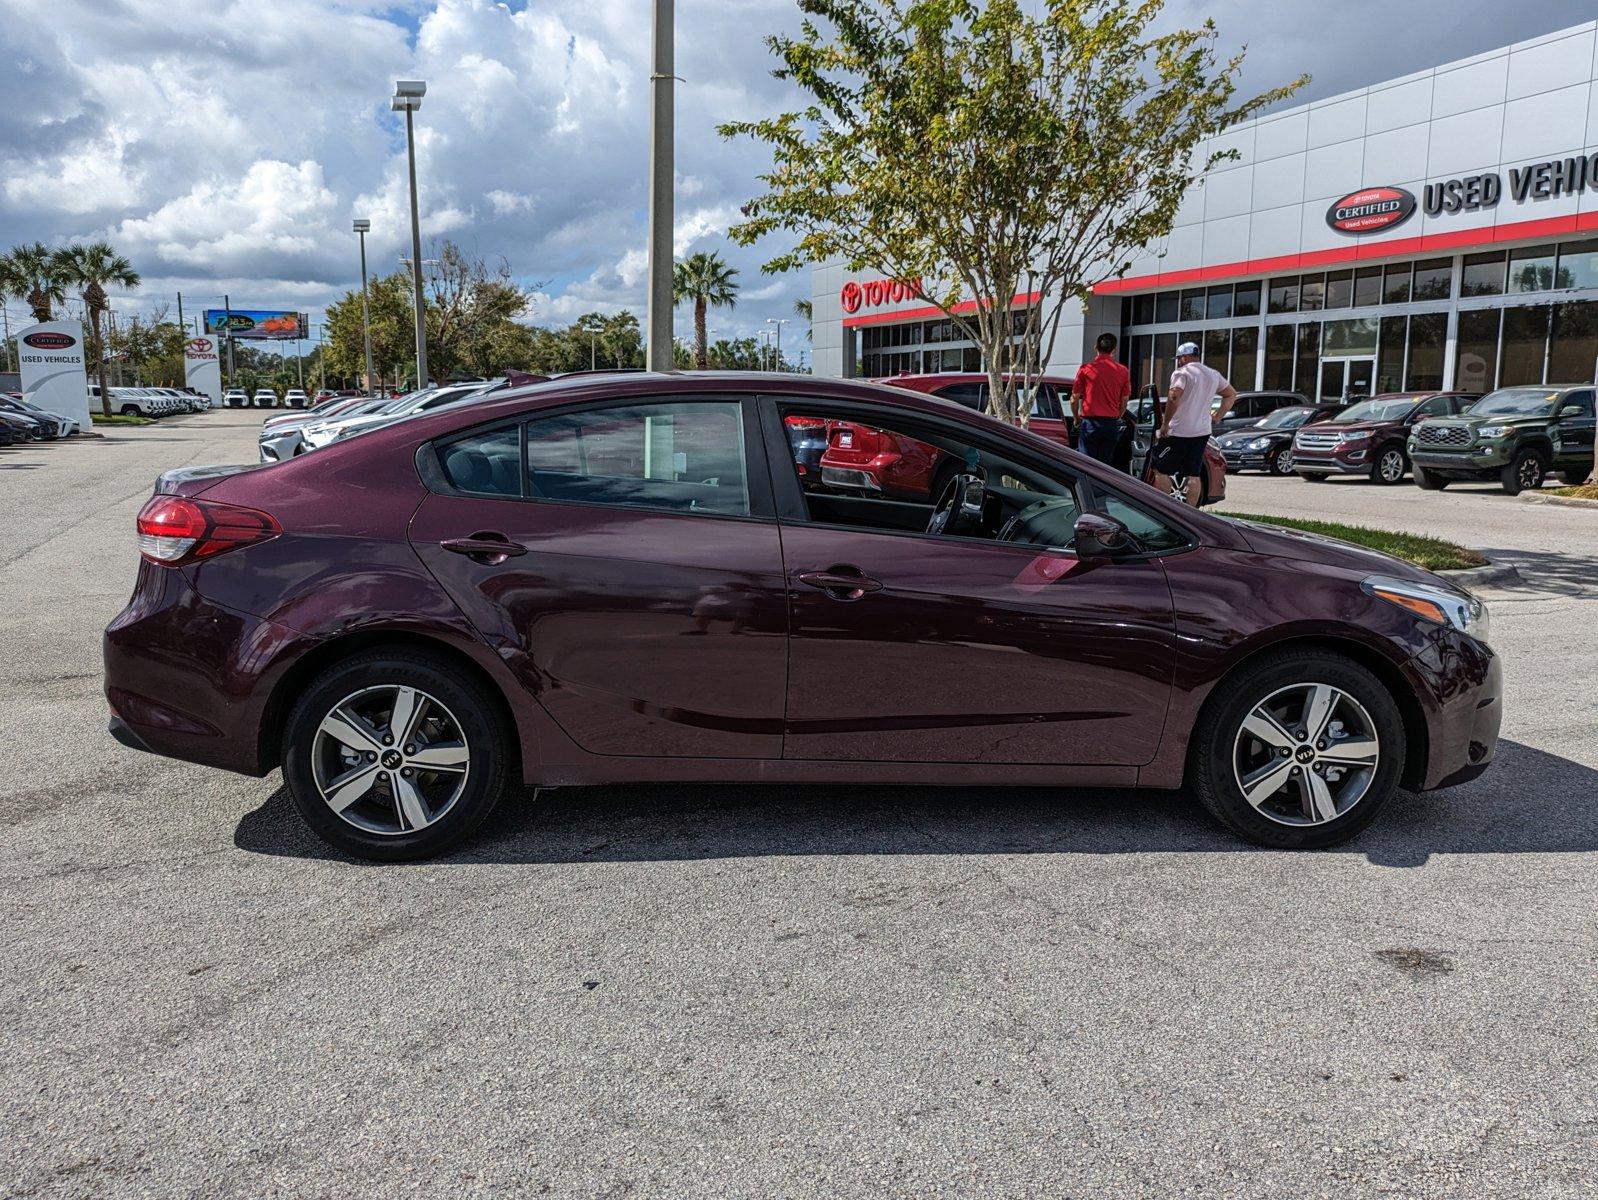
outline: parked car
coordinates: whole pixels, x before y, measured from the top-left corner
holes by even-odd
[[[376,411],[390,402],[386,400],[370,400],[350,399],[326,406],[323,412],[301,412],[270,417],[264,423],[258,442],[258,453],[261,462],[282,461],[306,452],[309,448],[304,441],[304,431],[317,422],[346,417],[353,417]]]
[[[1217,437],[1250,427],[1279,409],[1291,407],[1301,407],[1313,403],[1307,396],[1294,392],[1270,391],[1239,392],[1236,401],[1225,418],[1212,421],[1212,430]],[[1218,412],[1221,402],[1218,397],[1212,404],[1212,412]]]
[[[41,425],[44,436],[51,439],[64,438],[80,432],[78,422],[72,418],[53,413],[38,407],[15,393],[0,394],[0,409],[35,420]]]
[[[284,395],[283,402],[289,407],[299,409],[310,407],[310,401],[304,390],[296,387],[287,389]]]
[[[112,386],[110,390],[112,411],[125,416],[139,416],[157,418],[170,414],[173,408],[171,399],[143,388]]]
[[[1558,470],[1569,484],[1583,483],[1594,468],[1595,422],[1594,388],[1588,384],[1509,387],[1489,393],[1458,418],[1425,420],[1410,432],[1407,449],[1414,463],[1416,484],[1428,490],[1440,490],[1455,480],[1496,480],[1508,495],[1540,488],[1549,472]]]
[[[1129,404],[1126,417],[1132,422],[1133,436],[1129,474],[1153,483],[1152,459],[1158,427],[1166,401],[1164,396],[1150,389]],[[1206,444],[1204,456],[1205,472],[1200,481],[1200,508],[1225,500],[1227,480],[1226,457],[1213,436]],[[1184,497],[1185,478],[1176,476],[1176,496]]]
[[[249,407],[249,396],[243,389],[231,388],[224,392],[222,403],[223,408],[240,408]]]
[[[499,381],[478,380],[461,383],[431,387],[403,395],[358,415],[341,416],[328,421],[319,421],[302,428],[304,449],[313,450],[412,414],[456,403],[490,391],[496,387]]]
[[[1450,415],[1465,411],[1479,398],[1473,394],[1458,392],[1385,393],[1353,404],[1325,420],[1300,427],[1293,440],[1293,469],[1301,478],[1316,483],[1333,474],[1363,474],[1380,484],[1390,485],[1400,483],[1411,465],[1406,440],[1414,423],[1427,417]]]
[[[1307,423],[1326,419],[1339,411],[1340,406],[1330,404],[1306,405],[1280,407],[1250,425],[1219,436],[1215,441],[1225,458],[1228,472],[1256,469],[1278,476],[1291,473],[1294,431]]]
[[[278,396],[274,389],[265,387],[256,389],[252,400],[253,406],[259,408],[272,408],[278,406],[279,402]]]
[[[666,780],[1190,788],[1214,816],[1246,840],[1293,849],[1332,845],[1364,829],[1399,786],[1424,791],[1474,779],[1494,758],[1503,680],[1480,601],[1434,574],[1364,548],[1195,511],[1102,464],[968,411],[907,390],[792,374],[576,377],[419,412],[288,462],[249,467],[193,467],[165,474],[136,520],[141,560],[132,599],[104,634],[105,687],[112,735],[127,746],[261,777],[279,766],[300,816],[328,843],[362,857],[395,860],[438,853],[474,833],[500,798],[529,786]],[[957,485],[935,503],[803,492],[789,454],[785,417],[795,414],[899,431],[967,464]]]
[[[0,444],[12,445],[45,440],[47,435],[44,425],[29,415],[4,409],[0,413],[0,427],[4,432],[4,440]]]

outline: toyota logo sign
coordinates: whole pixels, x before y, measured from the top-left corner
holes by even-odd
[[[1387,186],[1380,186],[1360,190],[1343,197],[1332,204],[1327,211],[1326,220],[1331,228],[1341,233],[1355,236],[1375,232],[1401,224],[1411,216],[1416,208],[1416,197],[1405,189]]]
[[[843,285],[841,293],[841,302],[843,310],[847,313],[852,314],[858,311],[862,302],[862,290],[859,284],[853,281],[848,281]]]
[[[76,344],[76,339],[65,333],[49,331],[42,331],[22,336],[22,340],[28,347],[44,350],[62,350],[70,348]]]
[[[210,339],[197,337],[188,341],[187,348],[192,355],[203,355],[212,353],[214,349],[214,342]]]

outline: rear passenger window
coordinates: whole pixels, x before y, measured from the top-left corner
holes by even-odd
[[[521,497],[521,456],[519,429],[514,426],[471,435],[443,446],[439,452],[442,468],[449,482],[459,491],[482,495]]]
[[[527,480],[529,497],[597,504],[635,506],[746,517],[750,511],[741,404],[706,401],[615,407],[563,414],[532,420],[526,424]]]
[[[979,412],[986,408],[987,384],[973,382],[950,385],[939,390],[935,393],[942,398],[948,399]]]

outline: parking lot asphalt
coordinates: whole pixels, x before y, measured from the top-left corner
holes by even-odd
[[[524,1194],[591,1196],[1578,1196],[1598,1193],[1598,517],[1461,486],[1442,494],[1356,482],[1234,477],[1232,509],[1326,515],[1449,536],[1546,566],[1520,586],[1488,592],[1508,685],[1500,759],[1483,779],[1443,794],[1399,796],[1370,832],[1335,852],[1288,854],[1240,846],[1180,795],[1011,789],[620,787],[563,790],[502,807],[477,843],[440,862],[378,867],[333,857],[301,829],[279,785],[140,755],[109,740],[100,690],[100,630],[126,600],[136,567],[131,520],[159,469],[252,458],[261,413],[216,411],[80,443],[0,450],[0,829],[0,1196],[330,1196]]]

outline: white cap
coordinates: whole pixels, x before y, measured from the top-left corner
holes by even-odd
[[[1190,341],[1179,345],[1176,350],[1177,357],[1187,356],[1198,357],[1200,354],[1199,346],[1195,343]]]

